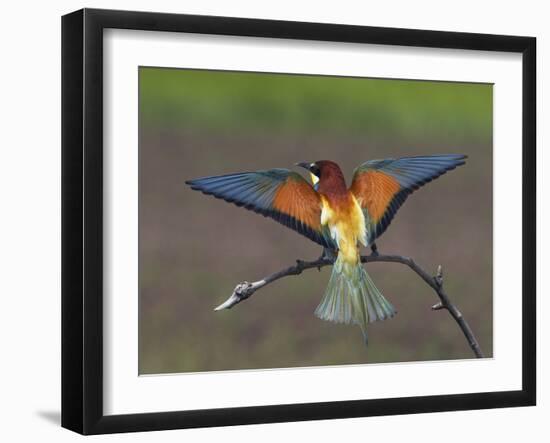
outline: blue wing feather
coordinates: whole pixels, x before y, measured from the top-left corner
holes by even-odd
[[[287,169],[271,169],[266,170],[206,177],[186,181],[186,184],[190,185],[191,189],[200,191],[205,194],[213,196],[271,218],[280,223],[294,230],[327,248],[335,248],[334,243],[327,229],[323,227],[319,230],[315,229],[289,214],[282,213],[272,206],[278,190],[286,183],[288,179],[299,180],[310,186],[300,175]]]

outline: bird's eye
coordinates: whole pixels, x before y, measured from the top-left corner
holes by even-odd
[[[310,172],[316,176],[320,178],[320,168],[314,163],[313,162],[310,166]]]

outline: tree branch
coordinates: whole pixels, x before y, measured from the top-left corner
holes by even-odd
[[[453,304],[444,290],[443,285],[443,277],[442,268],[440,265],[435,276],[431,276],[418,265],[411,258],[397,255],[370,255],[361,257],[361,263],[383,262],[398,263],[408,266],[413,271],[435,291],[440,300],[438,303],[432,306],[432,310],[437,310],[446,309],[456,322],[462,331],[470,347],[477,358],[484,358],[483,353],[470,327],[457,307]],[[296,264],[274,273],[256,282],[249,282],[245,281],[237,285],[229,298],[223,303],[214,309],[217,311],[231,308],[237,304],[251,297],[256,291],[269,284],[286,276],[299,275],[304,271],[309,269],[316,268],[320,270],[323,266],[333,265],[334,259],[323,257],[313,261],[308,261],[296,260]]]

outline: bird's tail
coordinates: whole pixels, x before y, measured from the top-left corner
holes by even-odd
[[[366,327],[368,323],[393,317],[397,313],[392,305],[378,290],[360,262],[351,264],[343,260],[340,254],[334,264],[328,285],[322,300],[314,314],[321,319],[338,323],[355,324],[360,325],[366,343],[367,339]]]

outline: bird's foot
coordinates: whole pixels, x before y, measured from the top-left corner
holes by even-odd
[[[331,249],[327,248],[323,248],[323,250],[317,261],[322,261],[329,260],[333,262],[336,258],[336,252]],[[321,265],[318,266],[318,271],[321,271]]]
[[[380,256],[379,255],[378,249],[376,244],[374,242],[371,246],[371,256],[376,257]]]
[[[329,248],[323,248],[323,252],[319,258],[319,260],[325,261],[329,261],[333,263],[336,260],[338,253],[337,251]]]
[[[337,256],[337,252],[335,250],[327,248],[323,248],[323,251],[321,256],[320,259],[327,260],[335,260]]]

